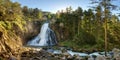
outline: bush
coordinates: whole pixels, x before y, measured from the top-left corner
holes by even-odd
[[[96,44],[96,40],[94,36],[91,34],[87,32],[83,31],[80,33],[80,34],[75,36],[73,40],[75,43],[81,46],[86,45],[90,45],[91,46]]]

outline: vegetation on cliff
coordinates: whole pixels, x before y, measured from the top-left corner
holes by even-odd
[[[14,3],[10,2],[12,1],[6,0],[0,0],[0,34],[1,32],[0,37],[0,52],[12,52],[12,50],[16,50],[20,47],[22,46],[22,41],[19,34],[21,34],[24,30],[23,25],[24,27],[25,22],[22,17],[23,17],[23,15],[21,9],[20,4],[16,2]]]

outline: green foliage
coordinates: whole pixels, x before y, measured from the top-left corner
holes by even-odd
[[[103,13],[101,6],[99,6],[93,10],[95,10],[95,14],[92,9],[90,9],[83,11],[80,7],[74,11],[72,11],[72,8],[68,8],[67,7],[66,12],[61,11],[60,13],[60,11],[56,14],[57,18],[56,23],[55,22],[54,26],[56,25],[57,27],[53,27],[57,33],[58,37],[58,39],[66,40],[64,41],[62,42],[64,43],[59,43],[66,46],[71,46],[73,44],[75,46],[79,47],[79,48],[83,47],[86,48],[84,47],[89,48],[89,47],[93,48],[91,47],[98,49],[102,48],[103,49],[105,41],[104,43],[104,41],[105,29],[104,31],[105,23],[104,25],[105,20],[103,19],[106,19],[101,16],[103,16],[102,12]],[[120,27],[119,29],[120,26],[118,26],[120,22],[119,21],[118,17],[115,15],[110,14],[110,11],[105,12],[108,14],[106,17],[108,22],[107,25],[108,42],[109,48],[110,49],[114,48],[114,47],[119,45],[118,40],[119,42],[119,35],[120,33],[119,34],[120,29],[119,31]],[[57,25],[61,25],[59,24],[63,23],[63,26],[59,26]],[[58,17],[59,14],[59,19]],[[109,19],[108,18],[109,15]],[[57,28],[58,26],[59,28]],[[66,41],[67,39],[67,43]],[[74,43],[71,43],[72,42]]]
[[[19,3],[17,2],[12,3],[10,0],[6,0],[1,2],[0,3],[2,3],[0,6],[0,16],[1,28],[3,26],[4,27],[8,30],[10,30],[14,27],[13,24],[16,23],[14,24],[18,25],[18,28],[19,26],[22,31],[23,29],[22,25],[23,26],[25,22],[23,19],[22,11]]]
[[[29,8],[26,6],[25,5],[22,9],[22,12],[24,16],[24,18],[26,21],[33,20],[31,21],[36,20],[41,20],[43,16],[43,14],[41,10],[37,8],[33,9],[34,8]]]
[[[73,41],[65,40],[66,41],[61,41],[58,43],[62,46],[72,47],[76,46],[75,42],[74,44]]]
[[[75,36],[73,40],[74,41],[79,45],[81,46],[88,45],[92,46],[96,44],[96,40],[94,36],[92,34],[88,33],[83,30],[83,31],[80,32],[80,34]]]

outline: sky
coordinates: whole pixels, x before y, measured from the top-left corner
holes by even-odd
[[[84,9],[88,9],[89,3],[90,3],[89,0],[10,0],[14,2],[18,2],[22,5],[20,6],[28,6],[30,8],[38,8],[42,10],[43,11],[49,11],[54,13],[58,11],[59,10],[60,10],[64,9],[65,11],[66,7],[67,7],[71,6],[73,10],[77,9],[78,6],[82,7]]]
[[[83,8],[82,9],[86,10],[90,8],[89,6],[91,6],[90,1],[91,0],[10,0],[14,2],[19,2],[23,8],[23,6],[28,6],[30,8],[38,8],[42,10],[43,11],[48,11],[54,13],[55,13],[59,10],[63,10],[61,9],[65,10],[67,6],[68,7],[71,6],[73,10],[77,9],[79,6]],[[120,5],[120,0],[116,1],[118,2],[112,2],[115,3],[113,4]]]

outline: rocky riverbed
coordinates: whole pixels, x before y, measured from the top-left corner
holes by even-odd
[[[95,60],[93,59],[98,60],[112,60],[117,59],[115,60],[120,60],[120,53],[119,55],[120,51],[119,49],[113,49],[114,54],[112,55],[114,56],[109,56],[105,57],[104,55],[97,55],[99,56],[95,55],[90,55],[90,54],[87,56],[81,56],[78,54],[71,55],[71,54],[65,51],[61,53],[57,54],[52,52],[51,53],[49,49],[49,51],[41,48],[35,48],[25,47],[21,49],[20,49],[17,51],[12,52],[8,53],[4,52],[1,52],[0,56],[0,60]],[[95,53],[90,53],[93,54]]]

